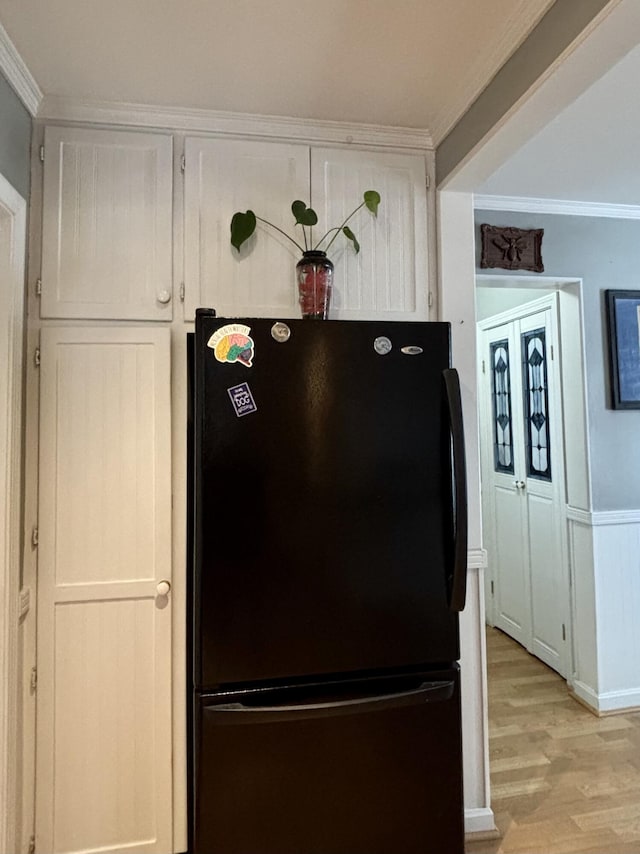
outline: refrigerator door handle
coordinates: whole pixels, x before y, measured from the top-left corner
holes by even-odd
[[[452,440],[453,474],[453,519],[454,535],[451,572],[450,608],[454,611],[462,611],[465,606],[467,569],[467,505],[466,468],[462,409],[459,376],[455,369],[450,368],[443,371],[443,375],[449,416],[449,427]]]
[[[424,682],[414,689],[395,693],[352,699],[313,703],[264,706],[251,706],[238,702],[205,706],[203,711],[208,715],[213,714],[225,718],[224,724],[276,722],[347,714],[386,711],[396,708],[445,701],[452,698],[455,686],[452,680]]]

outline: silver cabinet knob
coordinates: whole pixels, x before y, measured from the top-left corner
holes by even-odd
[[[171,294],[169,290],[164,289],[157,294],[157,300],[162,304],[166,304],[170,302],[171,298]]]
[[[526,485],[525,481],[519,480],[514,481],[514,483],[517,490],[522,490],[524,489]]]
[[[157,585],[156,591],[159,596],[167,596],[171,590],[171,586],[170,582],[166,580],[161,580]]]

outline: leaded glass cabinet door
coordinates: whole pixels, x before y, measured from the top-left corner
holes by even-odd
[[[557,308],[554,295],[483,322],[482,356],[486,368],[480,383],[483,430],[482,446],[484,527],[493,584],[493,617],[495,624],[560,673],[567,675],[568,567],[563,546],[564,474],[561,433],[559,350],[557,344]]]

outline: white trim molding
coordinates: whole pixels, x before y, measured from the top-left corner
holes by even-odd
[[[17,851],[18,794],[17,789],[19,757],[18,736],[19,647],[20,581],[22,414],[23,317],[26,235],[26,202],[0,174],[0,217],[4,221],[0,263],[0,276],[5,282],[0,298],[0,508],[4,508],[0,514],[0,853]]]
[[[578,508],[567,506],[567,519],[574,522],[592,527],[614,525],[619,525],[640,524],[640,510],[597,511],[590,511]]]
[[[640,219],[640,205],[616,204],[528,197],[518,197],[474,194],[474,210],[485,210],[578,216],[629,219]]]
[[[166,108],[152,105],[72,99],[47,94],[41,103],[37,118],[43,120],[164,129],[194,133],[297,140],[313,143],[365,146],[414,151],[432,151],[434,147],[430,131],[413,128],[389,127],[371,124],[351,124],[334,121],[321,121],[279,116],[266,116],[191,108]]]
[[[466,835],[482,834],[483,838],[485,834],[490,834],[497,833],[497,828],[495,822],[494,814],[492,808],[476,808],[472,809],[465,809],[464,814],[464,827]]]
[[[474,549],[469,549],[467,560],[468,569],[486,569],[488,565],[488,557],[487,550],[483,548],[476,548]]]
[[[43,93],[1,23],[0,24],[0,70],[32,116],[36,116],[43,98]]]

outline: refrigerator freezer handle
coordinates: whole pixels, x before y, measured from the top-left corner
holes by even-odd
[[[455,611],[462,611],[465,605],[466,593],[467,559],[467,503],[466,470],[462,409],[459,376],[455,368],[444,369],[443,373],[449,416],[449,424],[452,441],[453,473],[453,517],[454,539],[452,556],[450,608]]]
[[[245,705],[239,702],[206,706],[203,711],[221,718],[220,723],[231,724],[274,722],[351,714],[383,711],[395,708],[449,700],[453,695],[455,686],[453,681],[442,681],[424,682],[414,689],[397,693],[334,701],[286,705],[260,706]]]

